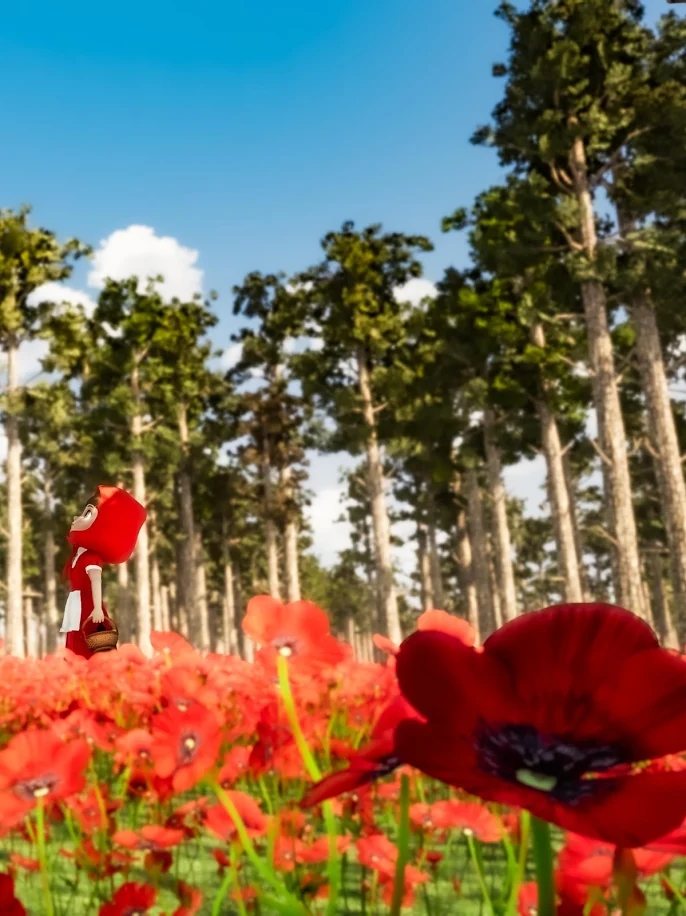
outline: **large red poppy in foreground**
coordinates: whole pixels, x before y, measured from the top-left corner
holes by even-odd
[[[624,609],[600,604],[555,606],[517,618],[489,636],[480,652],[444,632],[416,632],[403,642],[397,657],[397,676],[404,697],[427,721],[405,720],[395,730],[395,754],[399,759],[444,782],[493,801],[520,806],[567,829],[625,847],[642,846],[676,827],[686,817],[686,771],[664,772],[640,766],[647,761],[686,750],[686,661],[662,648],[646,623]]]

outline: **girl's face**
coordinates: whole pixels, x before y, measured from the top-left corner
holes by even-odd
[[[98,508],[93,503],[89,502],[79,516],[75,516],[69,531],[84,531],[90,528],[96,520],[98,513]]]

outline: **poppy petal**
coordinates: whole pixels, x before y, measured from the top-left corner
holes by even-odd
[[[291,629],[296,632],[306,634],[312,642],[329,635],[329,620],[326,612],[313,602],[302,600],[284,605],[288,614],[288,618]]]
[[[355,766],[351,766],[345,769],[329,774],[309,788],[300,802],[300,806],[304,808],[311,807],[343,793],[355,790],[373,781],[378,773],[378,762],[370,761],[358,761]]]
[[[660,647],[656,636],[645,622],[627,610],[613,605],[579,603],[555,606],[526,614],[507,623],[489,637],[484,644],[484,653],[499,662],[510,673],[512,689],[511,698],[513,717],[527,712],[527,722],[545,733],[556,734],[578,727],[591,734],[600,729],[603,723],[589,720],[593,704],[587,703],[603,683],[614,677],[619,665],[636,653]]]
[[[425,630],[413,633],[402,643],[396,661],[396,672],[400,688],[407,701],[420,713],[430,720],[454,720],[454,727],[463,732],[470,731],[479,715],[487,710],[490,715],[500,718],[504,713],[504,700],[511,692],[505,672],[492,659],[470,647],[454,636],[439,631]]]
[[[680,656],[662,649],[637,653],[627,660],[597,694],[597,702],[607,716],[607,720],[623,739],[623,758],[628,761],[649,759],[683,751],[686,743],[686,661]]]
[[[245,615],[242,622],[242,627],[245,634],[259,644],[269,643],[275,632],[278,633],[283,606],[281,602],[269,595],[258,595],[252,597],[248,602]]]
[[[473,646],[476,641],[476,633],[471,624],[465,619],[439,609],[429,609],[421,614],[417,621],[417,630],[432,630],[447,633],[456,637],[469,646]]]
[[[597,837],[618,846],[629,848],[645,846],[679,826],[686,815],[686,771],[679,772],[641,773],[615,781],[615,790],[596,797],[576,810],[561,806],[557,821],[561,826],[579,833]]]

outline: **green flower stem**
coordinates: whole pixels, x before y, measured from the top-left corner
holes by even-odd
[[[322,774],[301,728],[290,683],[287,658],[279,653],[277,657],[277,667],[279,687],[284,706],[291,730],[297,747],[309,776],[317,782],[321,778]]]
[[[290,683],[287,658],[279,653],[277,660],[278,683],[286,715],[297,747],[309,776],[315,781],[321,779],[322,774],[306,739],[301,727]],[[341,881],[341,866],[337,843],[337,830],[335,817],[330,803],[325,801],[322,806],[323,814],[328,840],[328,849],[327,872],[329,884],[329,895],[327,905],[327,913],[331,916],[336,916],[338,899]]]
[[[661,879],[673,895],[678,904],[683,908],[686,909],[686,897],[679,890],[675,884],[671,881],[667,875],[662,874]]]
[[[233,882],[234,875],[230,869],[227,869],[226,873],[221,883],[213,902],[211,912],[211,916],[220,916],[223,903],[227,896],[230,888]],[[242,901],[237,900],[236,903],[242,903]]]
[[[496,916],[496,911],[487,885],[480,848],[475,841],[473,834],[471,830],[464,830],[471,859],[474,866],[483,901],[490,916]]]
[[[36,808],[36,839],[38,856],[41,878],[42,894],[44,911],[45,916],[54,916],[54,908],[50,885],[50,877],[47,862],[45,828],[44,805],[43,799],[39,799]]]
[[[260,858],[248,833],[239,811],[226,791],[218,783],[213,782],[212,786],[214,791],[230,817],[233,823],[243,850],[255,870],[265,884],[273,888],[279,899],[265,898],[265,902],[276,908],[275,912],[282,913],[286,916],[306,916],[307,911],[300,901],[291,895],[271,867]]]
[[[520,841],[518,855],[515,869],[512,876],[512,883],[506,911],[506,916],[516,916],[518,903],[519,889],[524,879],[528,854],[531,819],[529,812],[522,810],[520,814]]]
[[[409,777],[404,773],[401,778],[400,799],[400,812],[397,845],[398,853],[395,871],[393,892],[389,916],[399,916],[401,911],[405,884],[405,869],[409,856]]]
[[[533,844],[533,851],[538,891],[538,916],[555,916],[556,908],[556,900],[553,869],[554,859],[551,836],[550,824],[533,816],[531,822],[531,832]]]

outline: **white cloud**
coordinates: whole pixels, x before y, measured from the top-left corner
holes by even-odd
[[[100,243],[92,258],[93,267],[88,276],[88,285],[97,288],[102,287],[106,278],[121,280],[135,275],[141,278],[141,286],[145,286],[148,277],[162,275],[164,279],[159,288],[162,295],[169,298],[176,297],[183,300],[189,299],[202,290],[203,273],[196,265],[199,251],[183,246],[173,237],[156,235],[152,227],[140,225],[131,225],[124,229],[116,230]]]
[[[96,306],[95,302],[87,293],[55,281],[50,281],[36,288],[29,296],[27,300],[29,305],[35,306],[45,302],[52,302],[58,306],[67,303],[80,306],[85,310],[86,314],[92,314]],[[41,360],[46,357],[49,351],[49,346],[47,340],[35,339],[24,342],[20,345],[18,354],[19,362],[19,379],[21,384],[29,384],[40,376],[44,374],[41,364]]]
[[[221,369],[228,370],[234,367],[240,361],[242,354],[242,344],[239,342],[232,344],[223,351],[220,358]]]
[[[50,281],[36,288],[29,296],[27,301],[29,305],[35,306],[43,302],[52,302],[56,304],[68,303],[82,306],[88,315],[92,314],[96,306],[95,302],[87,293],[54,281]]]
[[[437,290],[434,283],[424,278],[413,278],[402,286],[398,287],[394,290],[394,295],[397,302],[408,302],[416,306],[420,304],[423,299],[436,296]]]
[[[18,353],[19,361],[19,380],[21,384],[28,384],[36,380],[37,377],[44,373],[41,364],[41,360],[46,357],[49,351],[49,346],[47,341],[39,339],[24,342],[20,345]]]

